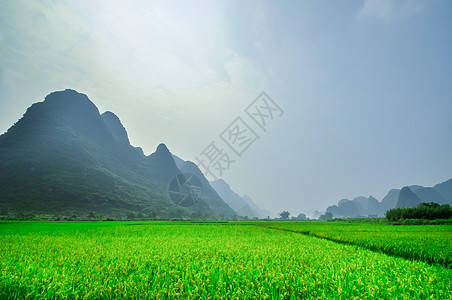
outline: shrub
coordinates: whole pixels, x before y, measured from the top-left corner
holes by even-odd
[[[417,207],[407,208],[395,208],[387,211],[385,215],[389,221],[399,221],[403,219],[418,219],[429,220],[444,219],[448,219],[452,217],[452,208],[449,204],[444,205],[440,205],[436,203],[430,202],[432,203],[420,203]]]

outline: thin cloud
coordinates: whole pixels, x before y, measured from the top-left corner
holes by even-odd
[[[411,18],[416,16],[420,14],[424,11],[427,2],[423,1],[413,0],[403,0],[399,1],[385,0],[366,0],[364,4],[357,14],[356,17],[361,20],[366,19],[381,20],[379,21],[389,22],[399,20],[403,20]]]

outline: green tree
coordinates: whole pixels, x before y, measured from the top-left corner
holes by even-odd
[[[99,214],[93,211],[90,211],[87,216],[88,218],[93,219],[99,219],[102,217]]]
[[[286,211],[284,211],[280,213],[280,215],[283,220],[287,220],[289,218],[290,214],[290,212]]]
[[[449,204],[441,205],[432,202],[430,203],[420,203],[417,207],[407,208],[396,208],[389,210],[385,213],[386,218],[390,221],[399,221],[405,219],[425,219],[429,220],[442,219],[447,219],[452,217],[452,208]]]
[[[7,206],[1,206],[0,209],[0,215],[3,216],[7,216],[9,212],[9,210]]]
[[[130,212],[127,214],[127,218],[130,219],[135,219],[137,217],[135,213],[134,212]]]
[[[333,214],[330,212],[326,212],[326,213],[318,217],[320,218],[317,219],[321,220],[325,220],[334,218],[333,217]]]
[[[302,213],[301,213],[297,216],[297,220],[306,220],[306,215]]]

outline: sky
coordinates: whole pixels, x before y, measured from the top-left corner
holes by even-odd
[[[159,143],[165,143],[171,152],[186,160],[207,163],[216,150],[217,156],[206,175],[224,178],[239,195],[248,194],[256,204],[276,214],[286,209],[293,215],[320,211],[344,198],[372,195],[380,201],[390,189],[414,184],[432,186],[452,177],[452,1],[446,0],[258,1],[101,1],[97,0],[57,1],[0,0],[0,133],[4,132],[19,119],[31,104],[41,101],[51,92],[71,88],[87,95],[102,111],[112,111],[119,117],[127,130],[132,144],[151,154]]]

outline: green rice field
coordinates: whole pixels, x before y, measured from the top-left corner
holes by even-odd
[[[359,223],[340,223],[332,224],[329,222],[273,222],[266,225],[272,228],[277,228],[314,236],[323,238],[346,244],[359,245],[375,251],[391,255],[433,263],[441,264],[452,269],[452,225],[411,225],[397,226],[385,224]]]
[[[358,224],[315,222],[239,222],[217,223],[163,222],[2,222],[0,226],[0,299],[332,299],[452,299],[452,271],[450,263],[452,244],[452,225],[418,226],[395,226],[380,224]]]

